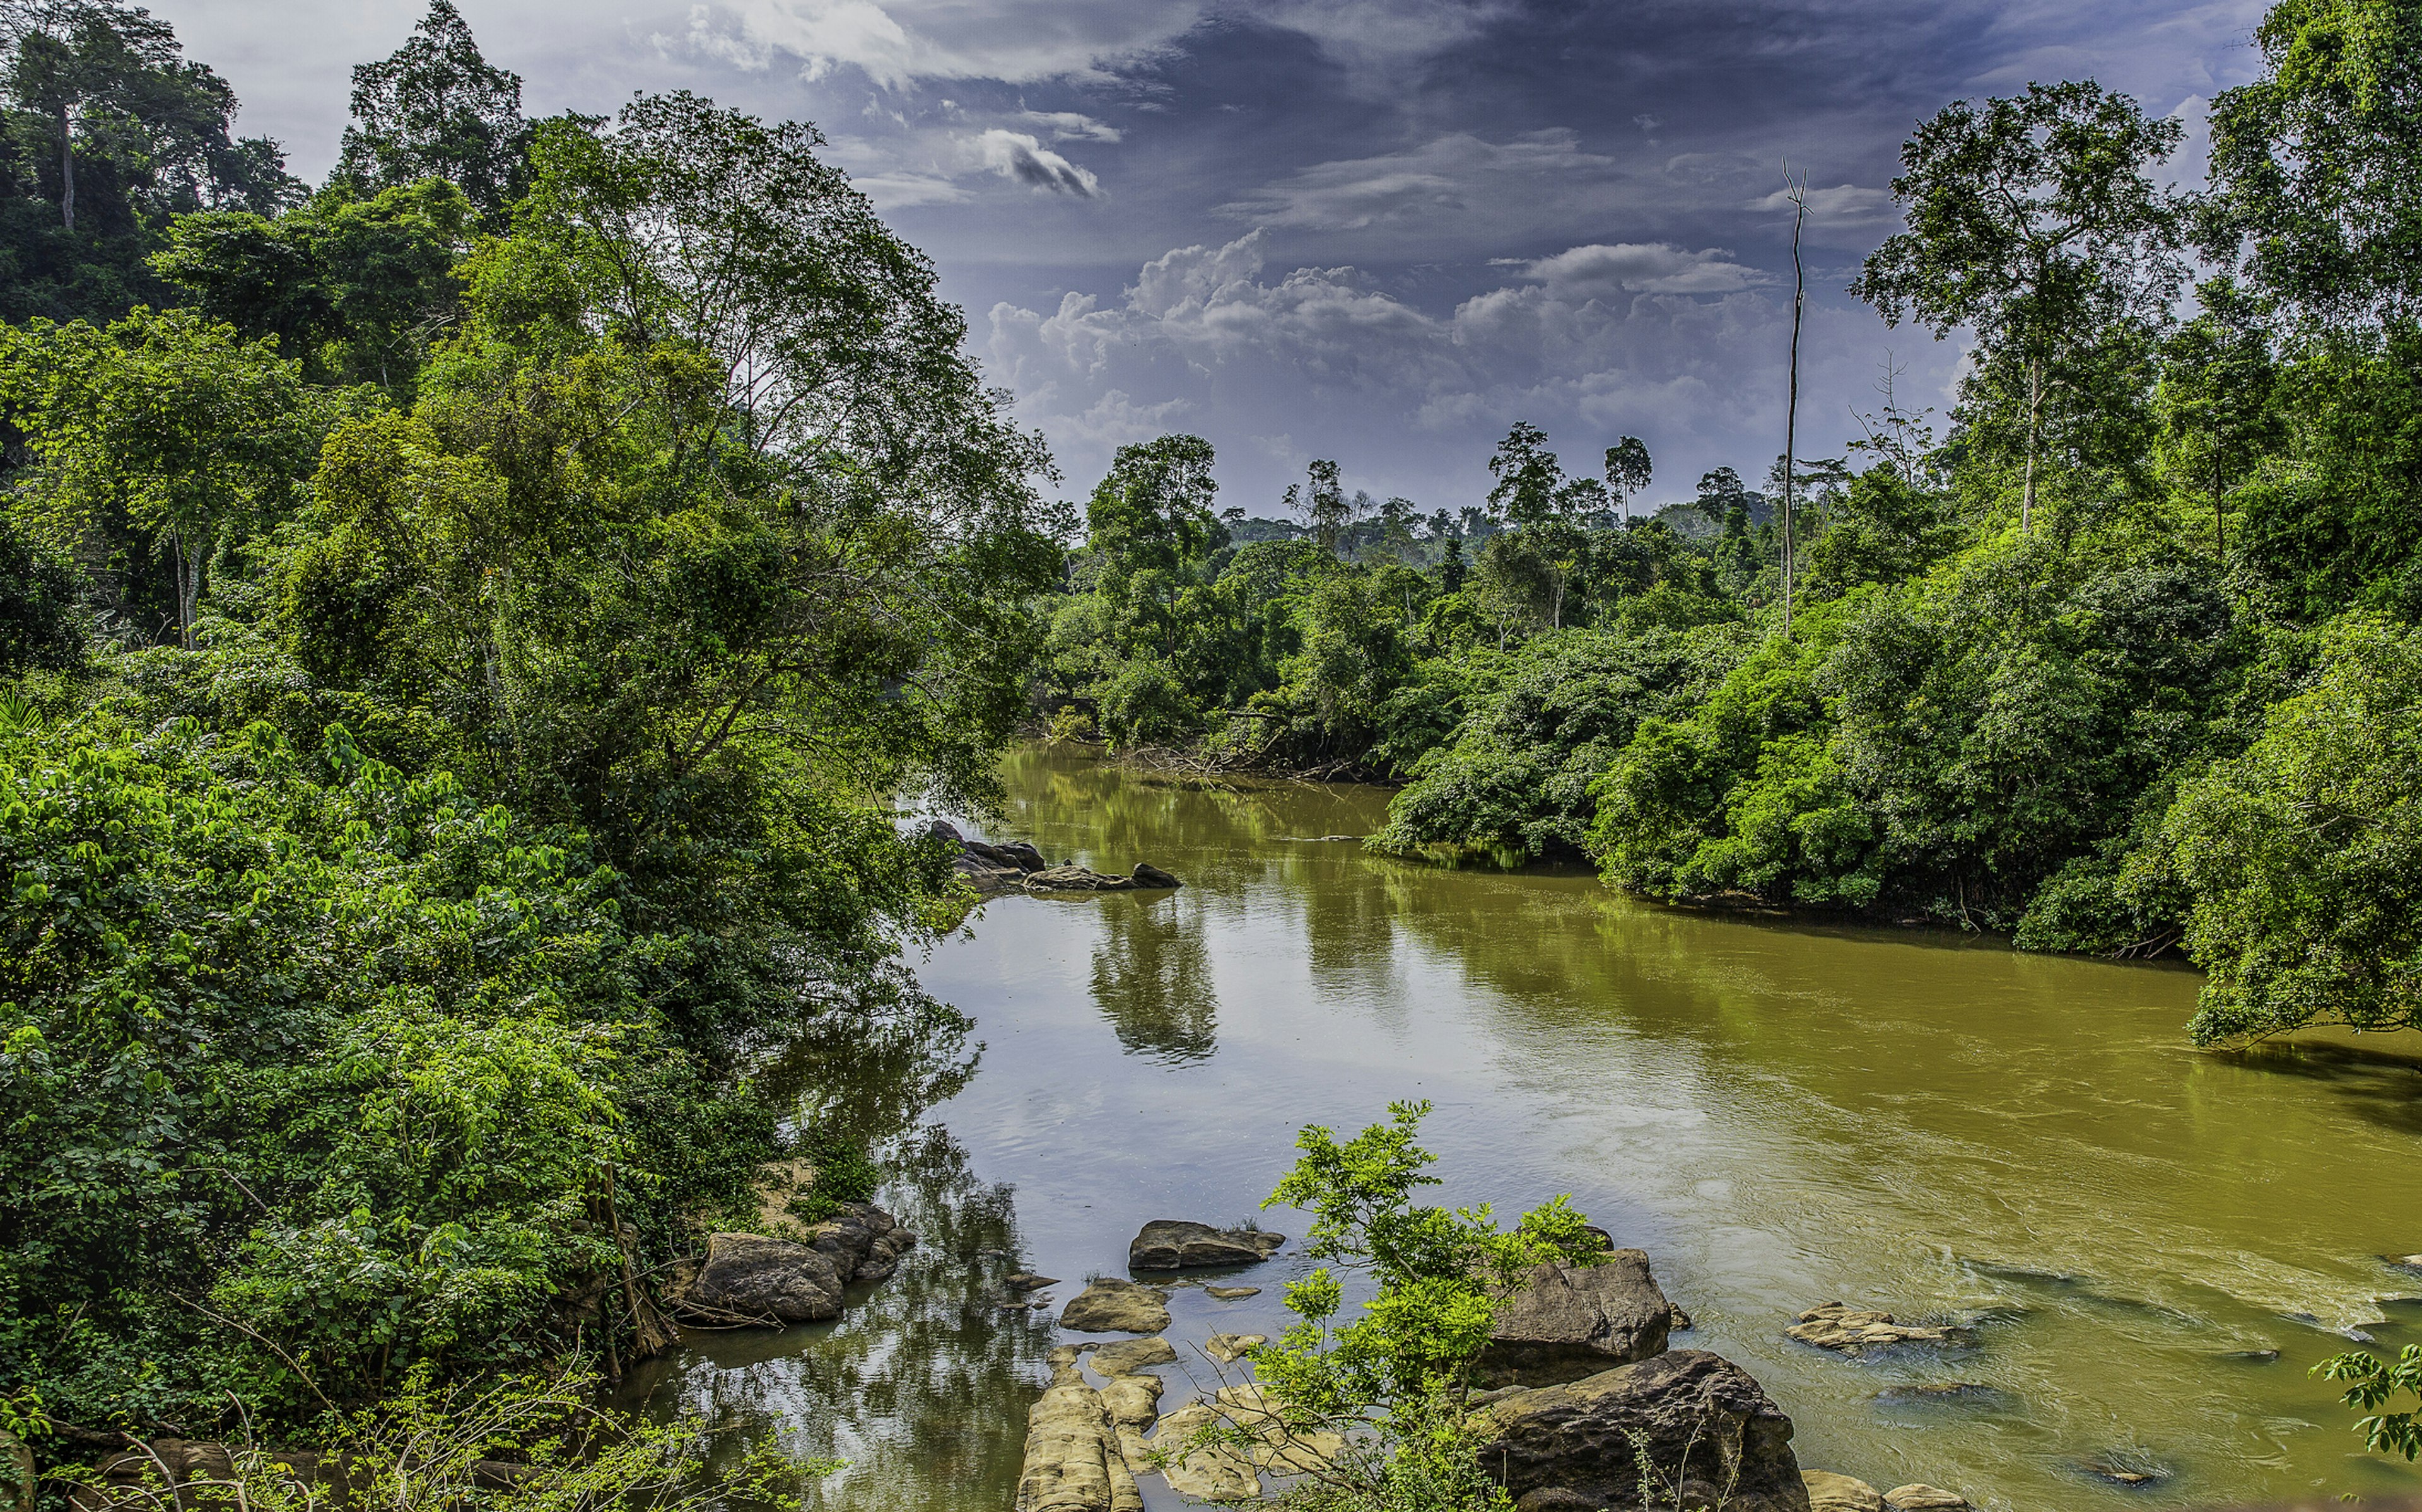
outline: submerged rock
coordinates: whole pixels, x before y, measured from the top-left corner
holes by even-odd
[[[1222,1364],[1233,1364],[1246,1356],[1252,1349],[1267,1342],[1266,1336],[1262,1334],[1238,1334],[1222,1333],[1211,1335],[1204,1347],[1205,1353],[1214,1361]]]
[[[1030,1411],[1030,1428],[1014,1506],[1017,1512],[1142,1512],[1143,1501],[1120,1443],[1117,1428],[1102,1395],[1087,1384],[1072,1364],[1056,1368],[1053,1381]]]
[[[1512,1392],[1486,1409],[1494,1431],[1478,1457],[1529,1512],[1559,1503],[1542,1493],[1565,1492],[1565,1504],[1629,1507],[1641,1504],[1639,1456],[1644,1452],[1663,1487],[1658,1498],[1691,1504],[1722,1504],[1731,1512],[1809,1512],[1809,1495],[1790,1446],[1792,1424],[1746,1371],[1712,1353],[1677,1349],[1566,1384]]]
[[[1165,1337],[1156,1336],[1126,1340],[1102,1346],[1093,1351],[1093,1368],[1105,1377],[1116,1377],[1133,1374],[1154,1366],[1173,1363],[1180,1357]]]
[[[1261,1288],[1250,1286],[1207,1286],[1203,1288],[1206,1295],[1216,1300],[1225,1301],[1239,1300],[1259,1295]]]
[[[1567,1382],[1664,1352],[1675,1312],[1653,1277],[1644,1251],[1612,1250],[1598,1265],[1581,1267],[1545,1262],[1532,1269],[1521,1286],[1498,1307],[1492,1337],[1476,1363],[1485,1384],[1538,1386]]]
[[[1187,1447],[1187,1441],[1204,1429],[1224,1426],[1226,1417],[1209,1402],[1199,1400],[1160,1419],[1158,1430],[1146,1447],[1170,1457],[1162,1472],[1172,1489],[1199,1501],[1222,1502],[1252,1500],[1261,1496],[1261,1484],[1252,1462],[1234,1445],[1214,1441]]]
[[[1003,1285],[1006,1289],[1013,1292],[1035,1291],[1060,1284],[1058,1279],[1029,1272],[1015,1272],[1004,1278]]]
[[[1156,1220],[1144,1224],[1130,1245],[1128,1268],[1135,1270],[1162,1271],[1187,1269],[1239,1266],[1259,1263],[1285,1243],[1285,1235],[1256,1230],[1221,1230],[1192,1221]]]
[[[1159,1333],[1171,1326],[1165,1294],[1158,1289],[1126,1281],[1108,1278],[1095,1282],[1066,1306],[1061,1317],[1062,1326],[1080,1332],[1104,1333]]]
[[[1920,1483],[1902,1486],[1883,1493],[1883,1504],[1891,1512],[1966,1512],[1972,1505],[1965,1498],[1956,1493]]]
[[[1183,883],[1174,875],[1148,863],[1139,863],[1131,870],[1130,879],[1138,887],[1158,889],[1174,889],[1182,887]]]
[[[1785,1331],[1789,1337],[1812,1346],[1851,1355],[1909,1343],[1947,1343],[1955,1338],[1954,1331],[1938,1327],[1898,1324],[1891,1313],[1853,1309],[1839,1302],[1826,1303],[1803,1313]]]
[[[1811,1512],[1885,1512],[1886,1504],[1882,1495],[1873,1486],[1853,1477],[1822,1471],[1804,1471],[1801,1475],[1808,1493]]]

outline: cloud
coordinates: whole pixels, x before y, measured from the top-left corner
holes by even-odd
[[[1763,280],[1756,271],[1729,259],[1730,254],[1716,248],[1693,253],[1667,243],[1584,244],[1530,263],[1523,270],[1523,276],[1543,283],[1561,298],[1583,300],[1631,291],[1671,294],[1713,294],[1738,291]]]
[[[1055,141],[1082,140],[1115,144],[1123,140],[1123,132],[1118,129],[1081,113],[1070,111],[1047,112],[1026,110],[1020,112],[1017,118],[1026,123],[1049,132]]]
[[[1269,226],[1331,230],[1361,230],[1376,226],[1471,217],[1528,204],[1535,214],[1537,195],[1554,195],[1553,179],[1604,178],[1619,170],[1614,159],[1581,151],[1577,132],[1558,127],[1495,143],[1467,132],[1448,133],[1404,151],[1357,159],[1329,161],[1306,166],[1221,209],[1222,212]]]
[[[972,139],[971,145],[985,167],[1006,179],[1029,185],[1038,193],[1055,194],[1082,198],[1098,197],[1101,192],[1097,176],[1041,144],[1033,135],[993,127]]]

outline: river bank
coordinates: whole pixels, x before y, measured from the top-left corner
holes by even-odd
[[[837,1324],[713,1339],[651,1369],[654,1402],[785,1421],[800,1449],[852,1460],[824,1493],[833,1508],[1005,1508],[1013,1496],[1027,1409],[1046,1382],[1056,1313],[999,1310],[1000,1275],[1116,1273],[1141,1222],[1178,1215],[1222,1223],[1251,1212],[1288,1163],[1300,1124],[1360,1127],[1396,1097],[1429,1097],[1444,1200],[1523,1208],[1564,1190],[1622,1243],[1649,1251],[1666,1289],[1696,1320],[1690,1343],[1741,1363],[1795,1420],[1801,1462],[1886,1486],[1955,1486],[1990,1508],[2186,1506],[2414,1488],[2410,1471],[2364,1455],[2331,1391],[2304,1371],[2363,1332],[2387,1349],[2422,1335],[2421,1282],[2377,1258],[2422,1249],[2416,1217],[2387,1183],[2422,1153],[2422,1075],[2409,1059],[2326,1042],[2216,1055],[2185,1044],[2197,978],[2180,970],[2019,955],[1962,938],[1683,913],[1618,897],[1583,873],[1441,871],[1308,838],[1369,833],[1386,795],[1367,789],[1184,782],[1032,750],[1012,757],[1006,835],[1109,871],[1146,856],[1186,879],[1182,893],[994,900],[920,971],[929,990],[972,1015],[984,1050],[975,1075],[933,1112],[883,1203],[924,1237],[920,1249]],[[1784,1336],[1798,1313],[1832,1299],[1971,1329],[1958,1345],[1848,1361]],[[1172,1293],[1172,1342],[1276,1330],[1291,1251],[1264,1266],[1253,1299]],[[2130,1488],[2096,1473],[2100,1463],[2152,1475]]]

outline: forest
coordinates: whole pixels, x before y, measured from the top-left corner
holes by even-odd
[[[2197,1039],[2422,1021],[2422,18],[2370,0],[2281,0],[2260,27],[2263,77],[2213,101],[2209,182],[2168,181],[2181,125],[2084,81],[1947,106],[1909,139],[1893,192],[1904,218],[1852,288],[1892,320],[1974,343],[1956,406],[1910,409],[1887,371],[1852,451],[1663,481],[1640,440],[1508,429],[1485,500],[1371,500],[1324,460],[1281,500],[1222,507],[1211,444],[1181,433],[1132,444],[1073,491],[967,354],[966,321],[803,123],[769,124],[680,92],[537,120],[445,0],[396,55],[356,68],[341,161],[317,188],[290,176],[275,143],[231,137],[235,93],[150,14],[115,0],[11,7],[0,126],[0,1399],[45,1457],[86,1451],[123,1425],[195,1438],[576,1358],[611,1364],[639,1319],[584,1323],[562,1304],[665,1261],[779,1156],[857,1169],[812,1098],[760,1080],[772,1052],[819,1030],[947,1043],[966,1024],[909,968],[974,905],[943,843],[894,823],[903,791],[983,808],[1013,739],[1095,741],[1138,761],[1401,784],[1373,850],[1439,865],[1580,862],[1647,898],[1984,930],[2029,950],[2187,959],[2206,972]]]

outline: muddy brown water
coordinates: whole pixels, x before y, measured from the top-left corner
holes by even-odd
[[[2422,1250],[2422,1063],[2410,1040],[2323,1041],[2228,1053],[2194,1050],[2182,1034],[2200,979],[2186,970],[2019,955],[1990,942],[1672,911],[1614,895],[1586,873],[1450,871],[1377,857],[1327,837],[1376,829],[1388,794],[1365,787],[1191,783],[1038,750],[1009,758],[1010,811],[987,830],[1107,870],[1149,859],[1187,881],[1179,894],[995,900],[919,968],[925,987],[975,1021],[968,1043],[935,1048],[906,1028],[844,1065],[861,1117],[914,1129],[891,1143],[889,1200],[929,1241],[836,1325],[708,1336],[640,1371],[634,1397],[849,1464],[818,1489],[828,1509],[1003,1509],[1013,1503],[1026,1409],[1043,1384],[1053,1316],[1001,1311],[997,1278],[1020,1267],[1064,1279],[1048,1295],[1064,1303],[1089,1273],[1123,1274],[1126,1241],[1148,1218],[1256,1215],[1306,1122],[1355,1130],[1402,1097],[1429,1099],[1438,1199],[1516,1211],[1561,1192],[1652,1262],[1697,1328],[1675,1338],[1744,1364],[1794,1419],[1801,1462],[1889,1486],[1924,1480],[1999,1509],[2182,1507],[2414,1494],[2422,1475],[2364,1450],[2314,1363],[2367,1336],[2383,1353],[2422,1338],[2422,1279],[2380,1258]],[[1791,1343],[1781,1332],[1800,1309],[1833,1299],[1970,1327],[1970,1343],[1852,1362]],[[1236,1280],[1264,1289],[1240,1302],[1175,1291],[1172,1409],[1212,1372],[1192,1347],[1213,1332],[1278,1332],[1282,1286],[1303,1269],[1292,1247]],[[1299,1233],[1297,1215],[1267,1212],[1264,1225]],[[1154,1477],[1155,1507],[1184,1504]]]

